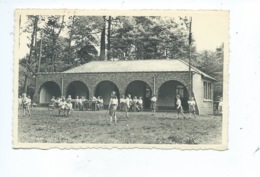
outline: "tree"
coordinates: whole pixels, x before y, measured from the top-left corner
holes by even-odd
[[[75,16],[72,18],[71,16],[71,21],[69,25],[67,27],[69,32],[69,36],[67,37],[66,38],[68,44],[67,48],[70,49],[72,57],[80,61],[80,63],[85,63],[90,61],[96,58],[98,53],[96,48],[99,44],[99,35],[101,32],[101,27],[103,23],[103,18],[98,16]],[[89,54],[85,56],[82,55],[82,51],[86,52]]]
[[[155,59],[172,58],[176,58],[183,57],[183,49],[188,48],[188,45],[184,29],[180,28],[177,22],[174,21],[174,19],[167,17],[154,17],[139,16],[135,17],[118,17],[121,24],[116,28],[115,28],[111,37],[111,46],[113,47],[112,51],[118,54],[119,59],[122,55],[129,59]]]
[[[49,48],[48,57],[50,58],[52,69],[52,71],[56,72],[56,70],[57,70],[55,61],[57,56],[57,41],[59,36],[61,32],[64,27],[64,16],[48,16],[47,18],[47,22],[45,25],[44,30],[47,41],[47,47]]]
[[[34,51],[36,35],[37,35],[38,27],[39,16],[33,16],[31,15],[27,17],[29,22],[28,27],[25,31],[31,33],[31,37],[30,44],[28,44],[29,48],[30,49],[28,58],[25,59],[25,67],[26,69],[24,75],[25,76],[24,81],[24,90],[23,88],[24,93],[27,93],[28,89],[28,80],[29,74],[30,72],[34,72],[34,70],[32,66],[33,54],[36,51]]]
[[[100,58],[101,62],[103,59],[104,61],[106,57],[105,56],[105,43],[106,29],[106,18],[107,17],[103,16],[103,21],[101,34],[100,45]]]
[[[108,30],[107,37],[107,60],[110,60],[111,56],[111,40],[110,42],[111,36],[111,28],[112,18],[113,17],[109,16],[107,22],[108,20],[108,27],[107,32]]]
[[[196,67],[202,71],[216,79],[216,81],[214,84],[214,97],[215,101],[217,96],[222,96],[223,88],[223,49],[224,48],[220,47],[215,50],[217,51],[210,51],[206,50],[196,54],[198,55],[192,59],[192,65]]]

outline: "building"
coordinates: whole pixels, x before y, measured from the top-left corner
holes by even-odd
[[[158,98],[157,105],[159,110],[176,110],[176,94],[180,95],[183,103],[184,110],[188,109],[187,100],[188,102],[189,95],[193,95],[197,103],[197,110],[199,114],[213,114],[213,83],[215,79],[199,70],[193,67],[191,68],[192,74],[192,80],[193,94],[189,93],[191,85],[189,83],[189,66],[185,61],[175,59],[173,60],[142,60],[120,61],[93,61],[68,70],[63,72],[55,73],[38,73],[36,77],[36,88],[34,97],[34,101],[37,103],[44,104],[49,103],[52,96],[58,97],[62,95],[66,96],[71,95],[73,99],[77,96],[82,96],[89,100],[94,96],[103,96],[105,108],[108,105],[111,92],[116,91],[118,96],[129,94],[133,96],[142,96],[144,101],[144,109],[149,109],[150,103],[150,97],[155,93]]]

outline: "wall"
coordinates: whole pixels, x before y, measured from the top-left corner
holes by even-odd
[[[206,79],[204,78],[200,75],[195,73],[193,76],[193,90],[194,96],[196,101],[199,114],[213,114],[213,100],[205,100],[204,97],[204,92],[203,83]],[[212,83],[211,81],[207,80],[207,81]],[[212,89],[212,94],[213,92],[213,90]],[[213,88],[213,84],[212,86],[212,88]]]
[[[127,88],[129,83],[133,81],[139,80],[143,81],[149,85],[151,89],[152,93],[158,93],[161,85],[166,82],[170,80],[175,80],[180,82],[189,90],[189,72],[139,72],[137,73],[75,73],[71,74],[67,73],[68,74],[62,73],[41,73],[36,76],[36,90],[34,100],[36,103],[39,102],[39,94],[41,85],[48,81],[52,81],[57,83],[60,86],[62,95],[66,95],[66,91],[70,83],[76,80],[82,81],[87,87],[89,91],[89,98],[91,98],[95,95],[95,91],[98,84],[103,81],[110,81],[114,83],[118,87],[120,95],[125,94]],[[199,83],[194,85],[194,87],[197,91],[200,90],[203,92],[203,84],[198,80]],[[204,113],[203,109],[200,113]],[[201,96],[200,94],[197,96]],[[207,112],[209,111],[204,111]]]

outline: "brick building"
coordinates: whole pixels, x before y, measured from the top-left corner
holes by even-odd
[[[116,90],[118,97],[121,95],[131,94],[133,96],[142,96],[144,101],[144,108],[149,110],[150,102],[150,97],[154,92],[158,98],[157,105],[159,110],[176,110],[176,96],[178,93],[181,97],[184,109],[187,110],[188,106],[187,102],[190,94],[189,89],[189,65],[181,60],[174,59],[176,60],[142,60],[120,61],[94,61],[71,69],[63,72],[55,73],[38,73],[36,77],[36,88],[34,98],[34,102],[41,104],[49,103],[52,96],[58,97],[62,95],[66,96],[71,95],[73,99],[77,96],[82,96],[89,100],[94,96],[102,96],[104,99],[104,105],[107,106],[109,101],[111,92]],[[193,67],[192,68],[192,72],[193,94],[197,103],[197,110],[199,114],[213,114],[213,83],[215,79],[199,70]]]

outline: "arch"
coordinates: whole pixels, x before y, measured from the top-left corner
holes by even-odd
[[[127,86],[125,91],[125,95],[126,95],[130,94],[133,98],[133,96],[142,97],[143,99],[143,105],[144,109],[149,109],[151,103],[150,99],[152,95],[152,90],[150,86],[150,85],[145,82],[141,80],[137,80],[130,82]]]
[[[118,100],[119,98],[119,94],[120,96],[119,90],[117,86],[114,82],[107,80],[103,81],[102,81],[97,84],[95,88],[95,97],[102,96],[104,102],[104,106],[107,107],[109,104],[110,99],[112,91],[115,91],[117,94]]]
[[[66,96],[71,95],[72,99],[74,99],[77,97],[75,96],[83,97],[87,99],[89,99],[89,90],[87,86],[81,81],[72,81],[72,82],[68,84],[66,94]]]
[[[186,110],[188,109],[188,104],[189,94],[187,88],[181,82],[174,80],[170,80],[165,82],[159,87],[158,95],[158,99],[157,102],[158,110],[175,110],[176,108],[176,96],[179,94],[182,102],[183,109]]]
[[[56,98],[61,96],[61,91],[60,87],[56,82],[52,81],[48,81],[44,83],[43,83],[40,88],[39,93],[40,93],[39,96],[39,103],[42,104],[50,103],[50,101],[53,95]]]

